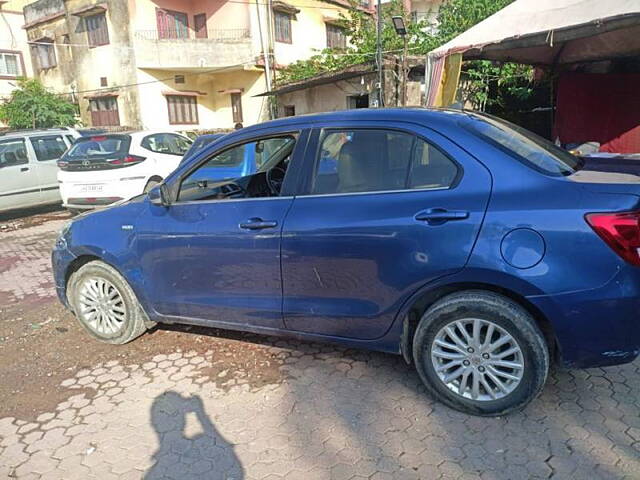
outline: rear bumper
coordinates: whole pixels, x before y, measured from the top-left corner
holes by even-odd
[[[110,205],[122,200],[127,200],[143,193],[148,178],[139,176],[121,179],[100,180],[97,178],[93,181],[86,178],[82,179],[79,178],[71,180],[62,175],[59,176],[60,186],[60,192],[63,202],[63,207],[81,210],[86,210]]]
[[[63,207],[71,209],[82,210],[88,210],[92,209],[111,205],[124,199],[120,197],[90,197],[76,198],[70,197],[63,203]]]
[[[552,323],[559,346],[562,362],[567,367],[595,367],[621,364],[633,361],[640,353],[640,268],[630,266],[626,266],[603,286],[593,289],[553,295],[533,296],[527,297]]]

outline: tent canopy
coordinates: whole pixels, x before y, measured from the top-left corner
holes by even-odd
[[[640,0],[517,0],[430,53],[429,57],[434,60],[458,53],[462,54],[464,59],[485,59],[539,65],[564,64],[636,55],[640,55]]]

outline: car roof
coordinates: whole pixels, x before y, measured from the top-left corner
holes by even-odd
[[[110,132],[98,132],[86,134],[87,132],[80,139],[90,139],[93,137],[105,137],[123,135],[127,135],[135,139],[140,137],[144,137],[149,135],[166,133],[179,135],[183,137],[188,138],[187,136],[179,132],[164,130],[130,130],[132,131]]]
[[[226,135],[225,133],[216,133],[212,134],[207,134],[199,135],[192,141],[200,143],[203,141],[211,140],[215,140],[222,137]]]
[[[323,113],[318,113],[294,116],[269,121],[243,128],[241,131],[245,133],[267,129],[306,124],[311,126],[316,123],[321,123],[331,121],[404,121],[420,123],[429,122],[443,122],[450,123],[462,119],[467,119],[474,114],[468,111],[462,110],[415,107],[406,107],[404,108],[376,108],[354,109]]]
[[[0,138],[22,137],[36,135],[44,134],[67,133],[77,133],[77,131],[70,127],[62,127],[60,128],[53,128],[31,129],[27,129],[9,130],[4,132],[0,132]]]

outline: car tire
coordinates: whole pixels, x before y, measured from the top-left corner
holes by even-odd
[[[74,313],[81,326],[93,337],[103,342],[113,344],[125,344],[138,337],[155,324],[150,321],[140,305],[133,291],[127,282],[116,269],[101,261],[91,261],[81,267],[71,275],[68,284],[68,297]]]
[[[145,186],[143,192],[145,194],[149,192],[150,190],[161,182],[161,180],[154,179],[150,179]]]
[[[543,335],[532,316],[520,305],[507,297],[488,291],[469,290],[451,294],[434,303],[423,315],[417,327],[413,341],[413,356],[418,373],[428,392],[434,397],[451,408],[470,414],[482,416],[499,416],[523,408],[541,392],[548,374],[550,359],[549,352]]]

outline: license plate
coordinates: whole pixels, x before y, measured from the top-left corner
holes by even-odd
[[[81,186],[80,187],[80,192],[83,193],[99,193],[103,191],[103,185],[83,185]]]

